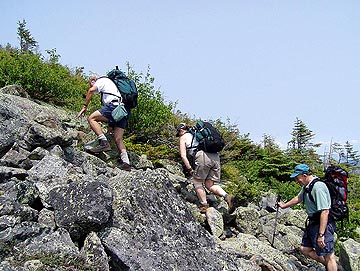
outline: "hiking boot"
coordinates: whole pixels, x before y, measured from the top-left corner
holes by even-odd
[[[88,149],[89,152],[94,153],[98,153],[106,151],[110,151],[111,149],[109,142],[106,140],[99,140],[99,145]]]
[[[121,169],[127,171],[131,171],[131,166],[127,163],[124,162],[120,164],[119,167]]]
[[[235,210],[236,209],[235,202],[236,197],[233,195],[228,194],[225,196],[225,200],[227,203],[229,208],[228,212],[230,213],[228,214],[232,214]]]
[[[206,213],[206,211],[209,207],[209,205],[207,204],[200,204],[199,209],[200,213]]]

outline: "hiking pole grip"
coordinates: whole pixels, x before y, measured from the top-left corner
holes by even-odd
[[[276,207],[278,211],[279,205],[280,200],[281,202],[281,198],[280,193],[277,197],[276,202]]]

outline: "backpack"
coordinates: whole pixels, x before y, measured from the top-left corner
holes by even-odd
[[[329,191],[331,199],[331,203],[330,216],[334,221],[341,221],[346,218],[348,219],[349,213],[348,207],[346,202],[347,198],[348,188],[347,190],[348,180],[348,172],[342,168],[338,166],[329,166],[325,171],[324,179],[320,180],[321,179],[316,179],[311,182],[308,188],[305,189],[305,193],[309,193],[309,197],[312,202],[314,202],[314,198],[311,194],[312,189],[314,185],[317,181],[321,181],[325,183]]]
[[[122,98],[122,102],[124,103],[127,108],[133,108],[137,106],[138,92],[135,82],[131,79],[128,78],[122,71],[118,69],[117,65],[116,68],[111,71],[107,73],[107,78],[111,79],[114,82],[118,89],[120,93]]]
[[[194,126],[189,129],[189,132],[192,133],[199,143],[197,147],[198,150],[202,150],[206,152],[213,153],[219,152],[223,149],[225,145],[225,141],[219,132],[211,123],[202,121],[198,121]]]

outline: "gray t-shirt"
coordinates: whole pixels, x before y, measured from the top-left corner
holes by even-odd
[[[317,181],[314,185],[310,195],[312,195],[315,202],[314,204],[309,197],[308,193],[305,193],[305,188],[303,187],[298,196],[301,200],[305,202],[306,209],[307,215],[311,216],[318,212],[322,210],[330,209],[331,205],[331,201],[330,194],[326,185],[326,184],[320,181]],[[312,181],[318,177],[314,177]],[[307,187],[309,186],[311,182],[306,186]]]

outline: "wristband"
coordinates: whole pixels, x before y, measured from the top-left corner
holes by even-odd
[[[320,233],[318,233],[318,237],[322,238],[323,236],[324,238],[324,234]]]
[[[83,106],[86,107],[89,105],[84,103]]]

